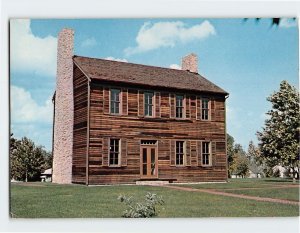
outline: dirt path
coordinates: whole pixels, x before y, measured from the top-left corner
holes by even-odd
[[[296,205],[300,205],[300,202],[287,200],[270,198],[264,197],[251,196],[247,195],[240,194],[228,193],[220,191],[217,191],[213,189],[198,189],[186,187],[177,186],[165,185],[161,187],[164,187],[172,189],[185,191],[196,192],[200,192],[218,195],[224,196],[233,197],[239,198],[252,200],[269,202],[285,204]]]

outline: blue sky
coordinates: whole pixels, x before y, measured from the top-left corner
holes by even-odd
[[[246,150],[250,140],[257,142],[255,133],[263,127],[265,115],[271,105],[265,100],[273,91],[278,90],[281,81],[286,80],[298,88],[298,29],[295,21],[284,19],[279,27],[270,27],[270,19],[263,19],[257,23],[252,18],[245,22],[241,19],[195,19],[172,19],[153,19],[101,19],[93,20],[89,19],[81,20],[12,20],[10,26],[10,61],[11,67],[10,74],[11,96],[11,130],[18,139],[25,135],[51,151],[52,125],[52,106],[51,99],[55,88],[56,50],[57,34],[64,27],[73,28],[75,32],[75,49],[74,53],[78,55],[120,60],[130,62],[157,66],[179,68],[183,56],[193,52],[198,55],[199,65],[199,73],[230,93],[227,103],[227,130]]]

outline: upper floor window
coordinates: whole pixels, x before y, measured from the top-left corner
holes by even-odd
[[[211,165],[211,159],[210,146],[210,142],[202,142],[202,165]]]
[[[145,102],[144,109],[145,116],[153,116],[153,98],[154,94],[151,92],[145,92],[144,95]]]
[[[184,141],[176,141],[176,165],[184,165],[184,153],[185,155],[184,148]]]
[[[110,146],[109,150],[110,148],[109,155],[109,165],[112,166],[118,166],[120,161],[119,157],[120,153],[120,139],[110,139]]]
[[[205,98],[200,102],[202,102],[201,107],[202,105],[201,110],[201,116],[202,120],[209,120],[209,99]]]
[[[118,89],[111,89],[110,92],[110,113],[115,114],[119,114],[120,112],[120,90]]]
[[[183,103],[184,97],[181,95],[176,95],[176,118],[183,118],[184,111],[184,107]]]

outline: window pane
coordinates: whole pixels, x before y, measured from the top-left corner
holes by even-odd
[[[183,147],[183,143],[185,142],[181,141],[177,141],[176,144],[176,165],[183,165],[183,154],[184,156]]]
[[[144,111],[146,116],[152,116],[152,105],[153,93],[145,92],[144,96],[145,98],[145,104],[144,109],[145,109]]]
[[[147,149],[145,148],[143,148],[143,163],[147,163]]]
[[[155,149],[153,148],[151,148],[151,175],[155,175]]]
[[[119,139],[110,139],[110,152],[109,165],[118,165],[119,161]]]

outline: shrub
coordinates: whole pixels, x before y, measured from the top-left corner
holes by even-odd
[[[162,205],[165,203],[164,202],[161,196],[157,196],[157,194],[156,194],[148,192],[145,196],[145,201],[142,203],[136,203],[134,202],[132,197],[127,197],[124,195],[120,195],[117,199],[126,204],[127,208],[123,213],[122,217],[129,218],[148,218],[152,217],[157,216],[159,211],[156,206],[158,205]]]

